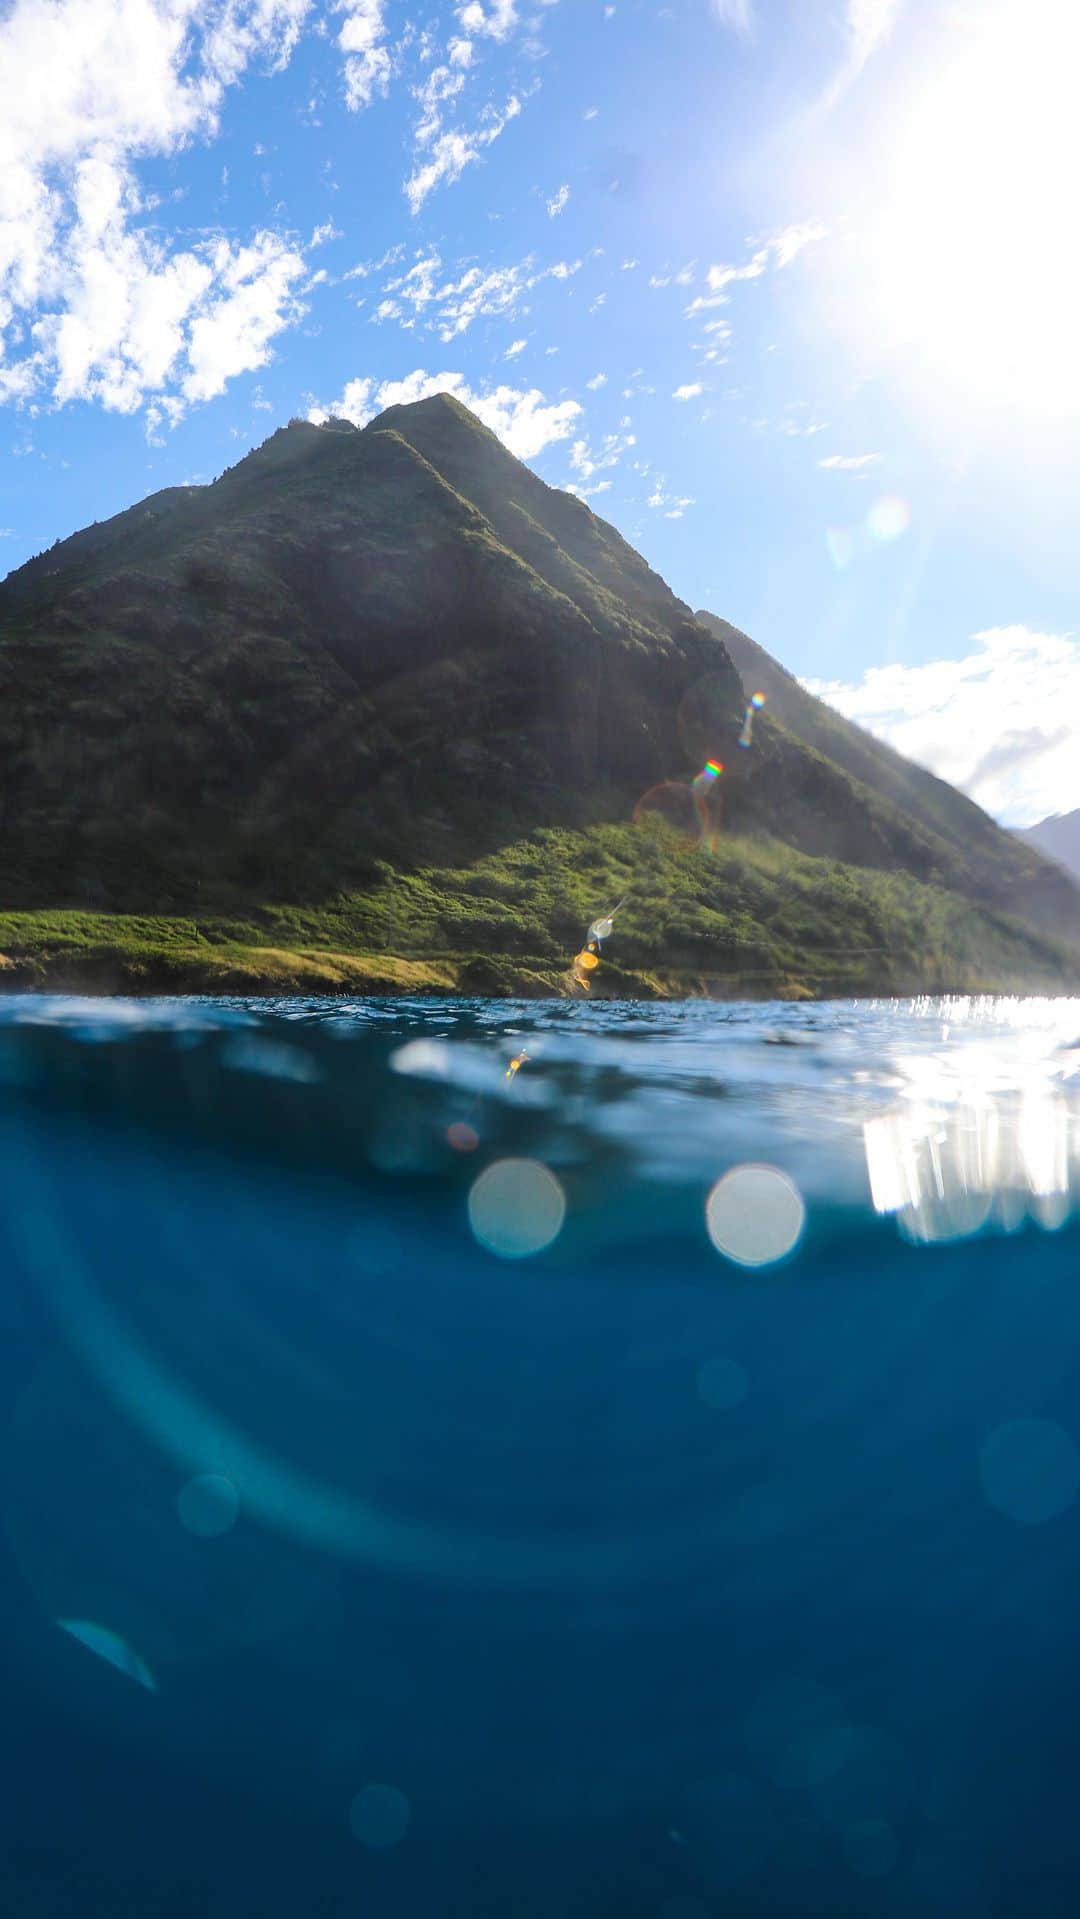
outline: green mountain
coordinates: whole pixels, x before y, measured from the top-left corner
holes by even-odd
[[[0,583],[0,966],[8,980],[195,987],[255,985],[561,990],[589,919],[628,896],[595,990],[803,992],[1061,982],[1076,977],[1080,891],[957,796],[835,719],[835,740],[778,693],[742,751],[744,636],[689,611],[614,530],[570,495],[545,485],[455,400],[441,396],[379,415],[366,429],[292,422],[211,486],[170,489],[51,548]],[[689,785],[708,758],[725,763],[719,780]],[[919,783],[940,788],[936,813]]]

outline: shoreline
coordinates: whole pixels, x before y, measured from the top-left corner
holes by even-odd
[[[832,1000],[964,995],[1073,997],[1080,993],[1080,979],[982,975],[964,971],[863,970],[856,963],[829,971],[816,967],[810,955],[804,968],[771,974],[663,967],[632,971],[609,961],[587,995],[576,986],[569,968],[557,969],[543,962],[463,955],[457,958],[347,952],[330,949],[216,945],[131,952],[110,945],[0,953],[0,994],[72,994],[91,997],[417,997],[649,1002],[692,1000],[818,1003]]]

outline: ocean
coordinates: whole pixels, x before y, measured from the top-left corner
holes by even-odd
[[[0,1808],[5,1906],[17,1919],[302,1919],[857,1919],[1063,1919],[1080,1909],[1080,1691],[1075,1622],[1080,1586],[1080,1002],[976,1000],[782,1006],[451,1001],[108,1001],[0,999],[0,1356],[4,1785]]]

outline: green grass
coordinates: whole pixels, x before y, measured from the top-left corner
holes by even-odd
[[[683,842],[666,827],[538,828],[467,866],[399,874],[383,863],[366,891],[342,893],[319,905],[264,904],[224,915],[132,915],[65,909],[0,914],[0,973],[10,985],[139,991],[404,992],[567,993],[573,990],[569,966],[591,920],[625,899],[595,979],[594,995],[661,996],[708,993],[729,997],[865,995],[879,992],[1057,990],[1077,983],[1076,954],[1020,924],[909,877],[813,859],[767,839],[724,839],[712,854]]]

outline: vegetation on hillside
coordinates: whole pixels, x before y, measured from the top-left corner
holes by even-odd
[[[754,678],[781,676],[747,753],[737,746],[746,696],[732,657],[746,637],[695,618],[610,525],[521,465],[458,402],[442,397],[382,414],[367,429],[293,422],[209,487],[171,489],[51,549],[0,583],[0,970],[3,981],[204,989],[564,991],[573,951],[595,913],[629,896],[595,991],[810,992],[1072,983],[1080,970],[1080,891],[973,807],[821,707],[754,648]],[[703,848],[688,784],[709,758],[724,763]]]
[[[990,915],[944,890],[895,875],[808,858],[775,841],[726,839],[708,854],[651,817],[643,825],[536,830],[465,868],[424,867],[403,875],[381,865],[369,888],[321,903],[266,906],[235,914],[133,916],[62,910],[0,914],[0,967],[12,984],[153,992],[464,992],[526,996],[573,993],[570,961],[592,918],[626,900],[594,978],[593,997],[704,994],[732,998],[1055,988],[1071,964],[1069,951],[1004,916]]]

